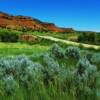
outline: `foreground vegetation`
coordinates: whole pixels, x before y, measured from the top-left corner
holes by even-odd
[[[37,36],[42,35],[40,36],[45,36],[45,35],[66,40],[78,41],[84,43],[95,44],[95,43],[99,44],[99,37],[98,36],[91,33],[87,34],[83,33],[73,33],[69,34],[61,33],[48,33],[35,31],[35,32],[31,31],[27,31],[24,33],[19,31],[8,29],[0,29],[0,83],[0,100],[100,100],[100,49],[94,50],[96,49],[90,48],[85,48],[81,45],[77,45],[77,47],[69,45],[69,44],[65,45],[64,43],[58,42],[58,44],[53,44],[55,42],[50,40],[33,37],[33,35]],[[19,39],[20,36],[24,36],[20,38]],[[53,45],[51,48],[52,43]]]
[[[69,46],[65,48],[65,49],[56,44],[54,44],[50,49],[45,51],[41,53],[34,53],[30,55],[18,55],[14,56],[2,57],[0,59],[0,100],[67,100],[100,100],[100,51],[99,53],[91,52],[87,50],[83,50],[77,47]]]

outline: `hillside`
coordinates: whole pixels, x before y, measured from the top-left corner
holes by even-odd
[[[72,32],[75,31],[71,28],[61,28],[56,26],[55,24],[51,23],[43,22],[37,19],[31,18],[32,17],[20,16],[14,16],[6,13],[0,12],[0,27],[5,28],[19,30],[31,30],[29,29],[33,30],[44,31],[59,32],[65,33],[68,32]]]

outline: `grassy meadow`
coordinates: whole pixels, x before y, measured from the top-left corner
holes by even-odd
[[[0,56],[5,56],[14,55],[18,55],[23,54],[30,55],[34,53],[36,54],[44,52],[48,50],[49,48],[49,46],[45,46],[38,44],[31,45],[23,43],[4,43],[0,42]]]
[[[40,39],[39,41],[34,43],[24,42],[17,41],[12,42],[3,42],[1,41],[6,39],[4,38],[10,39],[5,35],[1,35],[1,39],[0,46],[0,100],[100,100],[100,49],[96,50],[92,48],[85,48],[80,45],[80,46],[67,45],[63,43],[56,43],[53,41],[48,40],[44,39]],[[37,32],[36,33],[30,32],[30,34],[45,36],[46,35],[54,37],[64,39],[69,37],[74,38],[72,37],[76,38],[76,35],[68,34],[69,35],[58,33],[48,33],[44,34]],[[11,33],[15,34],[12,38],[17,39],[17,35],[16,34],[21,34],[21,33],[13,31],[12,33],[10,29],[10,32],[9,36],[11,36]],[[6,33],[5,30],[0,30],[0,33]],[[12,41],[14,39],[10,38],[11,40]],[[7,35],[8,33],[9,31],[7,31]]]

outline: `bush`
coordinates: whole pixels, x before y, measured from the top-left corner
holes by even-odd
[[[43,68],[41,64],[37,63],[34,62],[30,60],[27,56],[23,55],[18,55],[20,56],[12,57],[8,57],[4,58],[6,57],[0,59],[0,79],[5,82],[5,84],[7,88],[6,92],[7,90],[7,92],[11,90],[12,90],[13,87],[10,88],[10,84],[14,84],[13,83],[15,84],[15,80],[18,80],[20,84],[21,83],[29,85],[28,84],[28,83],[33,82],[35,83],[40,81],[41,80],[43,75],[42,76],[42,72]],[[8,81],[9,83],[7,84],[6,82]]]
[[[46,82],[55,80],[57,77],[59,73],[59,65],[57,61],[56,61],[51,57],[47,54],[46,53],[43,57],[43,61],[45,65],[45,80]]]
[[[77,73],[81,76],[85,74],[89,75],[88,76],[92,74],[97,71],[97,70],[96,66],[95,66],[91,64],[90,63],[87,59],[88,58],[84,58],[80,59],[77,65],[78,69]]]
[[[96,97],[95,92],[95,90],[98,88],[96,87],[97,83],[96,85],[97,76],[98,70],[97,72],[97,67],[91,64],[90,63],[86,58],[81,58],[83,59],[80,59],[77,65],[77,70],[74,76],[74,81],[75,83],[74,84],[77,89],[76,91],[77,95],[77,98],[79,98],[79,100],[82,98],[85,98],[82,100],[86,100],[86,98],[92,96],[92,98]],[[94,93],[93,91],[94,89]]]
[[[84,53],[83,56],[86,57],[91,63],[91,59],[93,55],[93,52],[85,51],[82,52]]]
[[[4,78],[4,86],[7,93],[8,94],[14,94],[19,87],[18,83],[17,83],[13,77],[14,76],[8,76]]]
[[[78,38],[79,43],[80,42],[91,43],[95,43],[96,35],[94,32],[83,32],[82,34],[81,32]]]
[[[99,44],[100,44],[100,33],[98,33],[96,37],[96,43]]]
[[[80,58],[80,49],[77,47],[69,46],[65,51],[65,53],[66,57],[78,59]]]
[[[64,58],[64,50],[57,44],[53,44],[53,45],[51,49],[51,54],[53,54],[55,58],[60,58],[58,59]]]
[[[43,77],[42,73],[43,67],[42,65],[38,63],[35,63],[29,66],[25,69],[25,73],[27,76],[27,80],[32,81],[36,83],[39,83],[40,79],[41,81]]]
[[[41,64],[37,63],[34,62],[30,60],[27,56],[23,55],[19,55],[21,56],[17,56],[15,59],[15,61],[17,65],[16,64],[17,68],[16,66],[17,76],[18,76],[20,81],[24,83],[27,83],[32,81],[36,82],[40,80],[42,77],[42,72],[43,68]]]
[[[95,53],[91,58],[91,62],[95,64],[100,64],[100,53]]]
[[[19,37],[18,33],[11,31],[4,30],[6,31],[1,31],[0,34],[0,40],[3,42],[17,42],[19,38]]]

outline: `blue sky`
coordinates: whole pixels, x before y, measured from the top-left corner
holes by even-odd
[[[22,15],[31,16],[35,18],[39,19],[43,21],[50,22],[54,22],[57,26],[66,27],[72,27],[77,30],[87,30],[96,31],[100,31],[100,0],[0,0],[0,11],[6,12],[15,15]]]

